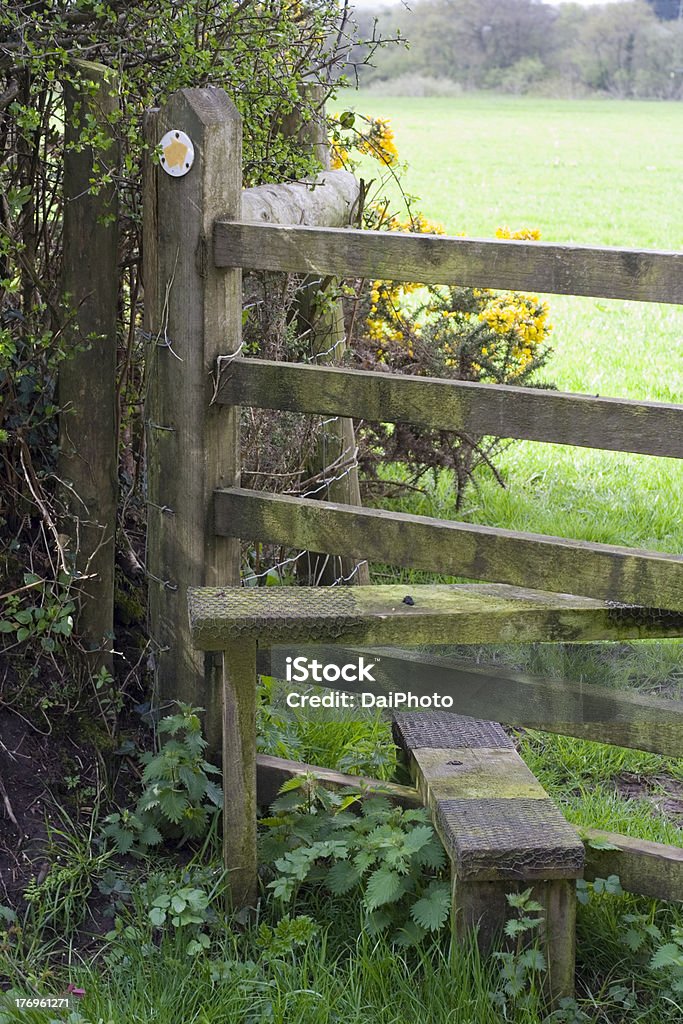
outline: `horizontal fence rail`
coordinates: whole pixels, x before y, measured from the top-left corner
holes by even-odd
[[[489,384],[254,359],[236,359],[222,372],[217,399],[220,404],[244,405],[295,412],[345,416],[377,422],[407,422],[437,430],[450,430],[478,436],[488,435],[668,457],[683,458],[683,405],[636,401],[513,386]]]
[[[292,547],[340,554],[477,580],[505,583],[565,594],[577,593],[602,600],[683,611],[683,556],[495,528],[301,498],[257,492],[242,488],[217,490],[214,495],[215,530],[218,535],[282,544]]]
[[[345,278],[356,277],[435,284],[519,290],[678,304],[683,304],[683,257],[682,253],[499,240],[466,239],[434,235],[218,221],[214,225],[214,259],[216,267],[239,267],[283,272],[318,273]]]
[[[307,658],[335,664],[356,660],[360,654],[373,663],[371,692],[389,695],[401,690],[427,697],[434,692],[452,697],[453,703],[449,711],[477,719],[482,719],[658,753],[672,757],[683,757],[683,701],[654,696],[631,689],[615,688],[563,678],[554,678],[515,671],[503,665],[481,665],[446,653],[440,647],[416,650],[386,647],[310,645],[306,648]],[[547,601],[548,622],[553,611],[582,629],[595,627],[603,604],[584,599],[585,607],[558,596],[554,610]],[[295,646],[283,642],[275,653],[263,648],[256,659],[262,673],[280,678],[287,652],[295,655]],[[518,606],[526,602],[521,592],[516,599],[518,621],[542,618],[543,606],[539,598],[534,609],[531,591],[526,601],[531,607],[526,613]],[[342,689],[361,694],[368,690],[368,682],[345,682]],[[463,597],[469,593],[473,603],[477,596],[467,589],[473,585],[456,585],[453,589]],[[481,615],[487,616],[487,597],[480,595]],[[458,623],[453,620],[450,632],[458,632]],[[507,587],[497,585],[501,591],[500,602]]]

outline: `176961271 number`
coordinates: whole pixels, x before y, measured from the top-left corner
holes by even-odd
[[[66,996],[28,996],[26,997],[15,997],[14,1002],[15,1008],[20,1010],[41,1009],[59,1009],[74,1010],[76,1001],[72,997]]]

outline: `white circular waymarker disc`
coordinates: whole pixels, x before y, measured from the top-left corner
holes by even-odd
[[[192,167],[195,155],[193,143],[187,134],[180,130],[171,129],[162,138],[160,144],[161,150],[160,163],[165,172],[171,176],[176,177],[184,176]]]

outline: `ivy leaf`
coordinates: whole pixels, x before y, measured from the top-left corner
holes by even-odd
[[[395,902],[404,891],[400,875],[384,866],[373,872],[369,877],[366,886],[365,905],[371,912],[384,904]]]
[[[438,884],[431,887],[429,893],[418,900],[411,907],[410,913],[414,922],[427,931],[437,931],[443,926],[448,918],[450,910],[450,890],[447,884]]]

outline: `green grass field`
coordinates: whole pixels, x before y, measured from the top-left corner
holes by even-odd
[[[675,104],[515,99],[495,96],[459,98],[408,99],[360,94],[354,106],[359,112],[390,119],[401,159],[408,163],[401,182],[407,193],[421,197],[416,207],[451,233],[492,238],[498,226],[537,227],[545,241],[677,250],[683,247],[683,107]],[[677,461],[528,443],[516,443],[500,460],[507,491],[482,474],[479,493],[470,491],[467,516],[475,521],[503,527],[683,552],[683,529],[678,512],[683,486],[683,467]],[[683,308],[664,305],[547,295],[551,311],[553,357],[542,373],[562,390],[668,402],[683,402]],[[435,515],[447,515],[450,497],[446,480],[429,503]],[[361,173],[377,178],[377,164],[365,162]],[[398,208],[398,189],[388,187]]]

